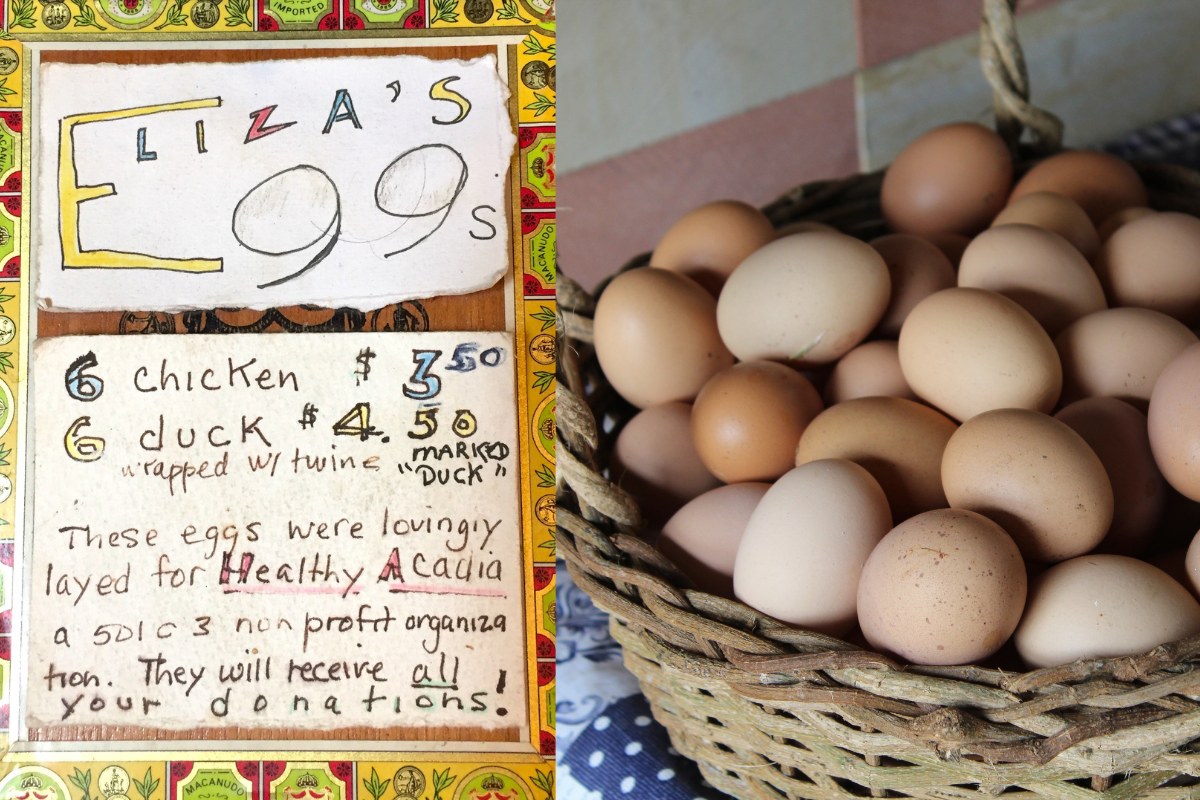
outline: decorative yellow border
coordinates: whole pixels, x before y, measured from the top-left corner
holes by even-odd
[[[330,13],[313,23],[289,23],[283,10],[309,0],[138,0],[158,7],[157,16],[137,31],[115,29],[92,6],[107,0],[2,0],[5,41],[0,41],[0,405],[10,392],[15,399],[15,421],[4,427],[4,409],[0,408],[0,728],[6,726],[9,696],[10,610],[16,530],[24,513],[27,362],[25,356],[32,311],[29,276],[19,268],[28,258],[30,191],[20,178],[31,161],[29,138],[22,133],[31,76],[23,69],[25,52],[17,39],[92,42],[314,38],[487,36],[507,47],[512,118],[518,123],[519,145],[512,164],[513,318],[516,346],[524,355],[518,362],[519,440],[523,470],[522,503],[525,545],[531,556],[525,563],[531,741],[527,752],[491,752],[486,744],[455,754],[423,752],[389,753],[305,750],[302,743],[283,751],[214,752],[206,743],[169,752],[100,752],[81,743],[76,751],[10,752],[1,733],[0,789],[32,777],[53,786],[60,800],[184,800],[182,782],[200,766],[249,776],[253,798],[230,793],[229,800],[267,800],[272,782],[291,769],[319,762],[345,781],[339,800],[410,800],[392,785],[399,775],[406,789],[423,782],[421,800],[469,800],[473,785],[500,786],[522,800],[554,800],[554,607],[553,493],[554,301],[553,268],[554,238],[554,27],[551,0],[329,0]],[[211,18],[207,7],[195,12],[200,3],[216,3],[222,18],[205,30],[195,25]],[[57,31],[47,25],[46,6],[52,6],[49,21],[60,26],[62,9],[53,4],[66,4],[72,19]],[[493,3],[493,14],[483,23],[473,22],[467,10],[480,19],[485,3]],[[7,344],[4,316],[16,323]],[[15,66],[3,48],[16,53]]]

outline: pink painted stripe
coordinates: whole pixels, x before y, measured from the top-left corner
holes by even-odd
[[[567,274],[589,289],[635,255],[653,248],[666,229],[685,213],[702,204],[719,199],[736,199],[760,206],[797,185],[811,180],[841,177],[858,171],[854,78],[846,77],[558,177],[558,257]]]
[[[224,589],[224,593],[299,594],[344,594],[345,590],[336,586],[315,586],[311,587],[268,584],[264,585],[228,586]],[[357,594],[362,591],[362,587],[356,586],[350,589],[350,593]]]
[[[473,588],[464,588],[441,586],[423,586],[399,583],[392,583],[390,587],[391,591],[396,592],[434,594],[441,594],[494,597],[507,597],[506,593],[501,589]]]

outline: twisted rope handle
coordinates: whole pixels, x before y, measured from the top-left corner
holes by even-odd
[[[1014,155],[1019,154],[1022,132],[1027,128],[1034,138],[1026,150],[1032,155],[1047,155],[1062,149],[1063,123],[1057,116],[1031,104],[1028,73],[1023,53],[1017,35],[1015,20],[1015,7],[1018,0],[984,0],[980,34],[980,57],[983,73],[992,87],[997,132],[1008,144]]]

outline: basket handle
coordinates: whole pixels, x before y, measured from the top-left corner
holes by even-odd
[[[1057,116],[1029,103],[1029,77],[1023,53],[1018,39],[1015,21],[1016,0],[984,0],[980,32],[980,57],[983,73],[992,87],[996,129],[1016,156],[1020,150],[1029,155],[1045,155],[1061,150],[1064,123]],[[1027,146],[1020,145],[1020,138],[1027,127],[1034,138]]]

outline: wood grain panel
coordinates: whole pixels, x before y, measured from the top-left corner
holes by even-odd
[[[461,296],[444,296],[392,305],[369,312],[306,306],[289,306],[264,312],[239,309],[176,313],[133,311],[89,312],[65,312],[38,310],[38,338],[68,335],[131,334],[140,333],[236,333],[391,331],[399,330],[462,331],[503,331],[505,327],[504,291],[502,281],[489,289]]]

